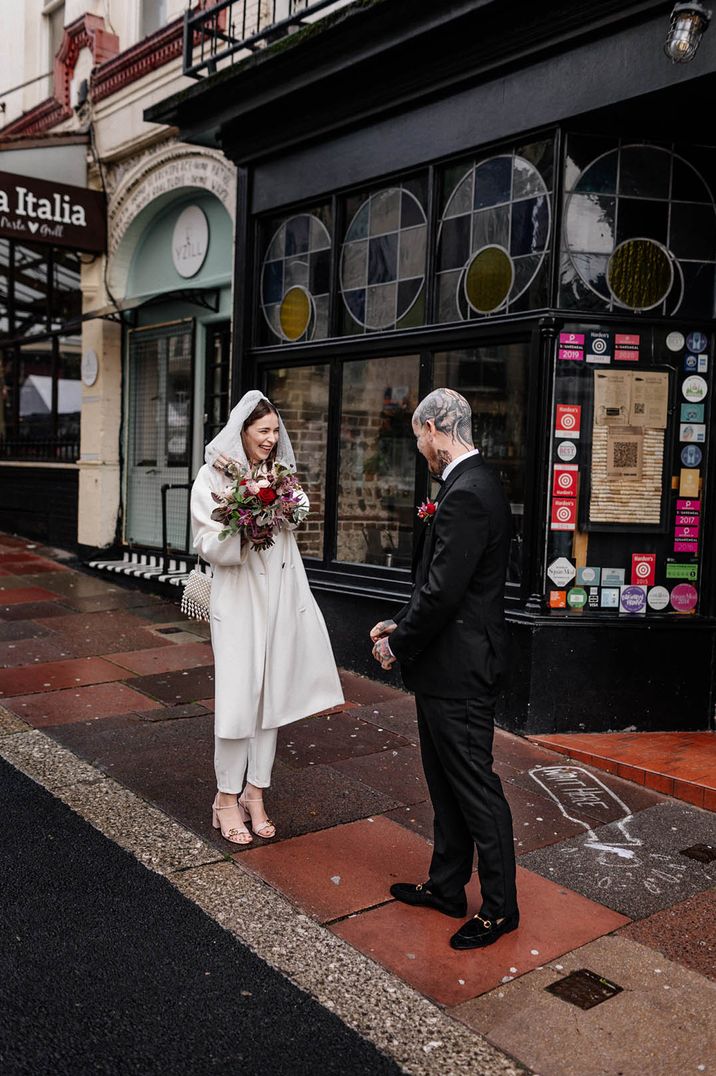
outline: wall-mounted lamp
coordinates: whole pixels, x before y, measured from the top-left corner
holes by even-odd
[[[691,2],[676,3],[671,14],[671,22],[664,46],[664,51],[667,57],[674,63],[685,63],[692,60],[699,46],[703,34],[708,27],[712,16],[712,11],[698,0]]]

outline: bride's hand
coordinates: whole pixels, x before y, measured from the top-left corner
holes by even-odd
[[[226,456],[222,454],[218,454],[213,463],[213,467],[221,471],[225,472],[229,464],[233,462],[230,457]]]

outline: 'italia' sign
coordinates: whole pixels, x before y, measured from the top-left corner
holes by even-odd
[[[82,251],[103,252],[106,246],[106,216],[104,196],[99,192],[33,178],[0,172],[0,236],[20,241],[67,247]]]

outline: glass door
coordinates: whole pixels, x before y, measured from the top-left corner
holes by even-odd
[[[125,539],[131,544],[162,547],[165,529],[168,547],[180,550],[187,549],[189,519],[188,506],[191,454],[193,360],[193,322],[186,321],[165,326],[133,331],[130,335],[127,428],[126,507]],[[166,506],[164,520],[163,499]]]

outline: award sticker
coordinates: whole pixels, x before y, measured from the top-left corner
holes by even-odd
[[[691,468],[698,467],[702,461],[702,450],[696,445],[692,444],[688,444],[681,450],[681,460],[684,467]]]
[[[619,607],[620,613],[625,613],[631,615],[641,615],[645,613],[646,609],[646,605],[647,587],[640,585],[630,585],[620,588],[620,603]]]
[[[694,582],[698,579],[698,564],[680,563],[676,563],[672,561],[667,563],[666,568],[666,579],[685,579]]]
[[[682,387],[682,393],[685,399],[690,402],[700,402],[706,397],[708,390],[707,384],[703,377],[696,375],[691,375],[684,380]]]
[[[565,360],[580,361],[584,359],[584,347],[585,337],[583,333],[575,333],[561,332],[559,338],[559,347],[558,356],[560,360]]]
[[[708,354],[701,354],[697,356],[697,369],[699,373],[704,373],[708,372]]]
[[[608,587],[601,590],[601,604],[602,608],[619,608],[620,589],[616,587]]]
[[[695,587],[689,583],[682,583],[675,586],[671,592],[670,600],[673,608],[678,612],[686,613],[691,611],[696,607],[698,600],[698,593]]]
[[[549,604],[550,608],[566,608],[566,592],[562,590],[553,591],[555,590],[549,592]]]
[[[619,587],[625,584],[625,569],[603,568],[601,582],[603,587]]]
[[[575,577],[576,571],[574,566],[566,557],[560,557],[549,565],[547,569],[547,575],[557,587],[563,588]]]
[[[668,606],[670,599],[670,595],[668,589],[662,586],[654,586],[649,589],[647,596],[647,601],[650,608],[656,611],[660,611],[664,609]]]
[[[683,442],[705,443],[705,424],[691,423],[680,423],[680,434],[679,439]]]
[[[631,584],[653,585],[655,579],[656,563],[656,553],[632,553]]]
[[[552,507],[550,529],[560,531],[574,531],[576,528],[577,516],[576,499],[572,497],[566,498],[555,496],[552,502]]]
[[[704,403],[697,404],[683,403],[681,406],[680,419],[681,423],[704,423]]]
[[[686,347],[693,352],[704,352],[708,346],[708,340],[705,334],[699,331],[694,331],[689,334],[686,339]]]
[[[601,574],[601,568],[597,567],[587,566],[577,569],[576,582],[578,586],[589,586],[594,587],[599,585]]]
[[[687,353],[684,357],[683,367],[685,372],[690,374],[694,374],[698,372],[698,361],[697,356],[691,353]]]
[[[585,357],[587,362],[598,364],[609,364],[611,360],[613,347],[611,333],[598,331],[591,331],[587,333],[586,342],[586,352]]]
[[[685,337],[681,332],[673,331],[666,336],[666,346],[670,351],[675,352],[682,350],[685,344]]]
[[[581,409],[581,405],[557,404],[556,407],[555,430],[556,435],[561,438],[573,439],[579,439],[580,435]]]
[[[583,609],[587,602],[587,593],[585,589],[581,587],[574,587],[567,592],[567,603],[571,609]]]
[[[573,442],[573,441],[560,441],[556,449],[557,454],[560,460],[564,462],[570,462],[577,456],[577,447]]]
[[[554,465],[553,487],[555,496],[566,497],[576,497],[577,489],[577,485],[578,469],[577,465],[558,465]]]
[[[640,338],[640,334],[615,334],[614,341],[614,355],[615,361],[639,361]]]

